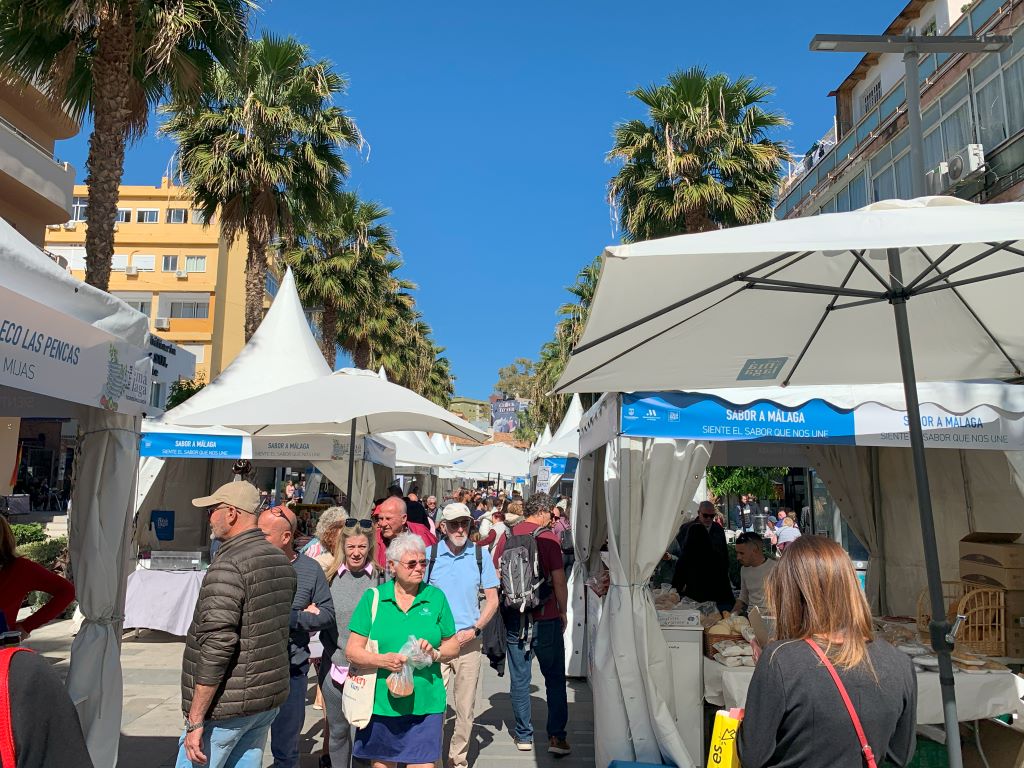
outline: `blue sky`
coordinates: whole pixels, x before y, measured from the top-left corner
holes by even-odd
[[[880,34],[904,4],[901,0],[840,4],[841,12],[824,2],[730,3],[521,0],[515,4],[443,0],[434,4],[384,0],[355,4],[310,0],[278,0],[267,3],[255,27],[297,36],[349,78],[349,93],[341,102],[358,122],[370,145],[369,158],[352,155],[350,188],[393,209],[391,220],[406,264],[402,275],[419,284],[418,305],[453,364],[458,394],[485,399],[492,390],[498,368],[519,356],[536,357],[540,345],[551,336],[556,312],[578,270],[615,239],[604,188],[614,168],[604,162],[615,122],[644,116],[627,91],[664,79],[672,71],[698,64],[733,76],[750,75],[778,90],[772,104],[794,123],[779,136],[800,154],[830,128],[835,103],[826,96],[857,63],[855,55],[808,52],[809,39],[817,32]],[[174,148],[168,140],[148,138],[128,151],[124,182],[158,185]],[[83,179],[89,129],[57,147],[58,156],[75,164]]]

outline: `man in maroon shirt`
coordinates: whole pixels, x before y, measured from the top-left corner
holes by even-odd
[[[373,513],[376,520],[376,560],[379,567],[384,568],[386,561],[386,549],[391,540],[400,533],[408,531],[417,534],[424,542],[428,549],[438,540],[427,526],[407,521],[406,502],[400,497],[393,496],[388,498],[379,505]]]
[[[548,712],[547,722],[548,752],[560,756],[571,754],[571,748],[566,739],[568,714],[565,673],[565,652],[563,634],[567,624],[568,594],[560,541],[550,528],[554,503],[547,493],[535,493],[525,502],[525,520],[512,528],[511,536],[531,535],[538,529],[546,529],[535,537],[540,567],[552,590],[548,599],[532,613],[533,631],[526,634],[528,641],[520,637],[520,613],[514,610],[503,610],[502,615],[506,625],[507,661],[510,672],[510,692],[515,718],[515,744],[520,751],[530,751],[533,747],[530,689],[532,673],[532,655],[536,655],[545,683]],[[507,535],[496,539],[493,556],[497,567],[507,541]]]

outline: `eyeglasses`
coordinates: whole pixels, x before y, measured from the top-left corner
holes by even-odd
[[[207,512],[208,517],[212,517],[212,516],[216,511],[225,506],[230,506],[223,504],[217,504],[207,508],[206,512]]]
[[[708,520],[714,520],[717,515],[713,513],[707,514],[709,513],[701,513],[700,517],[703,519]]]
[[[295,532],[297,521],[293,523],[292,519],[287,516],[281,509],[276,507],[267,510],[272,514],[286,521],[292,534],[296,533]]]
[[[405,567],[411,570],[417,567],[421,568],[425,568],[428,562],[427,559],[417,559],[419,560],[401,561],[396,561]]]
[[[457,520],[445,521],[446,527],[456,529],[467,528],[471,526],[471,521],[467,519],[463,518]]]
[[[344,522],[344,526],[346,529],[353,528],[357,526],[366,530],[371,530],[374,524],[374,520],[370,519],[365,519],[347,518]]]

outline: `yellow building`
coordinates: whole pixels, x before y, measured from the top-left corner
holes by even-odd
[[[201,213],[193,208],[183,188],[171,184],[165,176],[158,187],[125,185],[120,187],[110,292],[150,317],[152,331],[164,339],[179,345],[196,356],[196,373],[208,382],[227,366],[244,345],[244,304],[246,247],[243,237],[228,247],[215,220],[204,228]],[[45,249],[68,260],[69,271],[84,280],[85,260],[85,235],[88,207],[87,187],[75,185],[71,219],[65,224],[47,227]],[[270,293],[276,292],[273,276],[268,277]]]
[[[45,225],[66,221],[71,210],[75,171],[69,164],[61,162],[54,157],[55,140],[71,138],[79,132],[78,123],[61,110],[50,105],[36,89],[28,85],[21,87],[0,82],[0,216],[36,246],[43,246]]]

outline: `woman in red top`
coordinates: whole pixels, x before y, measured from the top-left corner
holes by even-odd
[[[21,632],[24,640],[35,630],[60,615],[75,598],[74,586],[67,580],[30,560],[16,555],[14,534],[6,519],[0,516],[0,609],[9,628]],[[17,619],[19,610],[26,596],[33,591],[45,592],[51,596],[48,602],[20,623]]]

